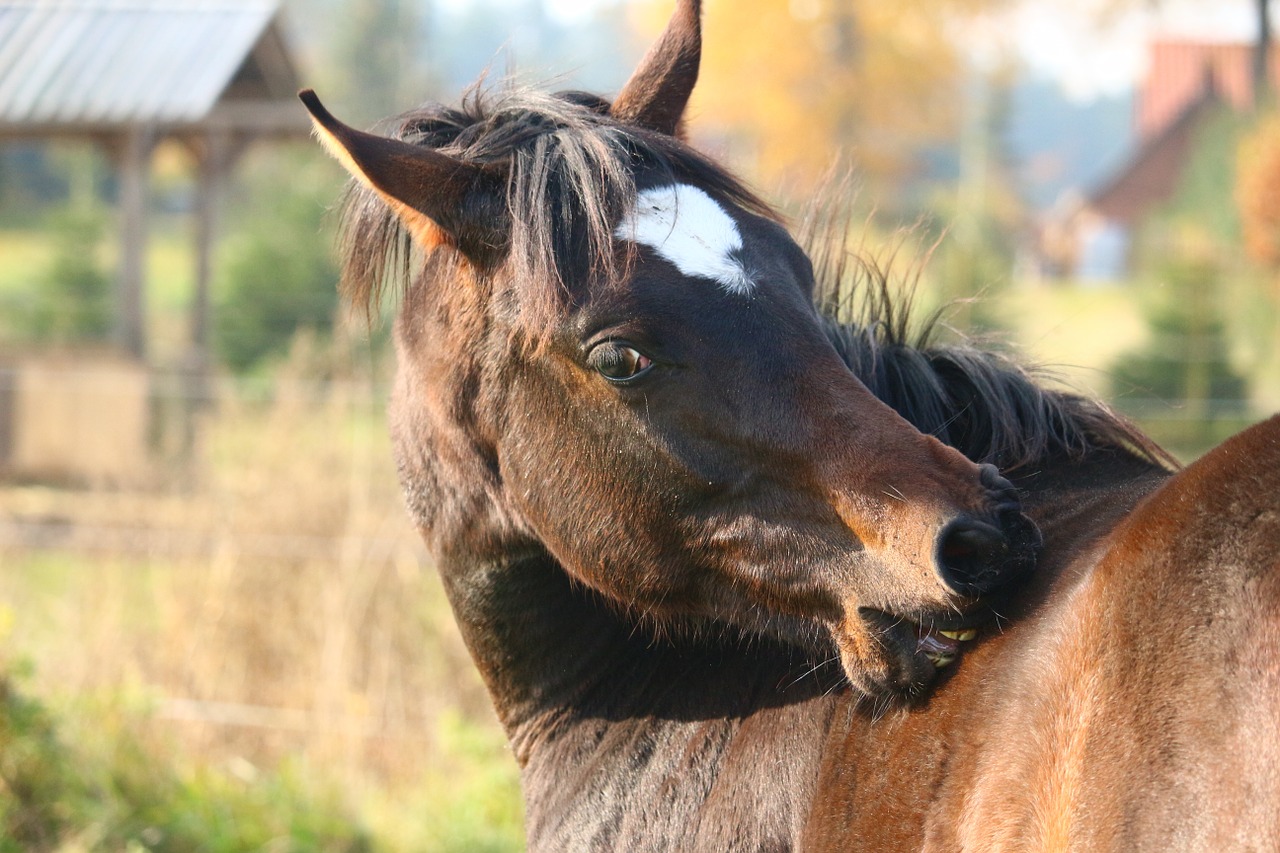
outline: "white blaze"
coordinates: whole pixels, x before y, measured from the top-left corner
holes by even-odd
[[[753,285],[741,263],[732,253],[742,248],[742,239],[735,222],[718,203],[698,187],[680,184],[650,188],[639,193],[634,210],[629,213],[615,231],[616,237],[649,246],[684,274],[713,280],[729,293],[743,296],[751,294]]]

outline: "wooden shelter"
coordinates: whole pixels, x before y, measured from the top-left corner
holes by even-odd
[[[311,127],[295,97],[299,79],[283,33],[277,0],[0,0],[0,140],[83,140],[99,144],[108,154],[118,175],[121,237],[117,326],[118,343],[138,360],[146,360],[144,262],[148,176],[152,153],[160,140],[177,139],[191,151],[198,166],[195,290],[192,300],[188,368],[202,377],[208,366],[211,260],[219,206],[232,165],[245,147],[259,139],[305,138]]]

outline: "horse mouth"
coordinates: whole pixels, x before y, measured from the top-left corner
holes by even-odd
[[[957,630],[947,630],[916,625],[917,646],[916,651],[928,659],[936,669],[943,669],[953,664],[961,652],[963,645],[977,638],[978,632],[976,628],[965,628]]]
[[[949,611],[945,617],[932,618],[925,613],[910,618],[868,608],[860,609],[853,625],[846,623],[837,640],[846,677],[854,688],[871,697],[890,697],[910,703],[922,697],[942,672],[954,666],[967,650],[981,635],[981,626],[987,622],[990,614],[973,612],[957,620],[957,613]]]

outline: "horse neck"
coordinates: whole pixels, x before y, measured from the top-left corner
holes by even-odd
[[[818,791],[857,791],[857,797],[820,797],[806,832],[807,850],[997,849],[999,845],[978,843],[967,847],[950,833],[970,822],[958,818],[975,789],[986,784],[988,775],[1011,776],[1003,770],[1013,757],[1035,754],[1032,770],[1051,764],[1053,757],[1030,752],[1030,745],[1059,743],[1030,735],[1024,720],[1013,712],[1002,718],[996,713],[1007,707],[1063,708],[1061,698],[1046,691],[1044,681],[1057,670],[1038,645],[1076,599],[1071,592],[1088,582],[1093,553],[1144,499],[1168,480],[1169,472],[1122,450],[1093,450],[1082,457],[1054,454],[1010,475],[1022,493],[1024,510],[1041,529],[1046,543],[1029,583],[1020,587],[1014,599],[1000,604],[1001,628],[964,655],[956,667],[924,704],[907,713],[891,714],[879,721],[858,713],[836,718],[825,750],[826,760]],[[1008,788],[1020,808],[1027,806],[1030,782]],[[972,762],[990,759],[993,766],[976,773]],[[1026,682],[1013,682],[1014,671],[1026,673]],[[999,828],[999,819],[981,823]]]
[[[1081,568],[1089,563],[1080,557],[1089,553],[1117,527],[1147,495],[1159,488],[1170,477],[1170,471],[1121,449],[1094,449],[1079,459],[1068,454],[1054,454],[1010,476],[1022,495],[1024,512],[1039,526],[1045,543],[1032,577],[1012,601],[1001,607],[1001,614],[1017,622],[1038,613],[1047,601],[1061,598],[1064,588],[1081,581]]]
[[[1096,449],[1078,459],[1063,454],[1049,457],[1010,475],[1022,494],[1024,509],[1040,528],[1045,538],[1044,554],[1052,561],[1056,554],[1076,554],[1109,532],[1145,497],[1168,479],[1170,471],[1121,449]]]
[[[804,822],[818,770],[820,747],[837,701],[838,673],[833,665],[816,666],[810,656],[772,641],[682,631],[660,638],[574,582],[547,556],[526,556],[504,564],[448,562],[440,567],[455,614],[522,768],[531,849],[607,848],[642,849],[682,848],[697,835],[699,849],[727,849],[743,838],[756,839],[750,850],[792,847]],[[636,802],[652,804],[637,812]]]

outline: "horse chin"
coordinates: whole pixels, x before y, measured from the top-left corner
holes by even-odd
[[[909,705],[923,698],[941,672],[956,665],[965,644],[975,638],[978,631],[969,627],[946,628],[924,627],[921,623],[878,610],[860,608],[833,632],[844,671],[851,686],[878,706],[889,704]]]

